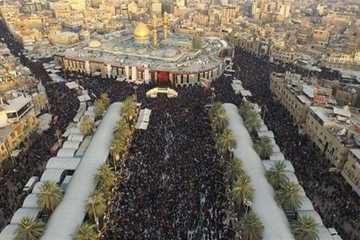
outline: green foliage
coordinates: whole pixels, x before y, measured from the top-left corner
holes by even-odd
[[[93,132],[94,126],[94,121],[88,116],[84,116],[82,119],[81,123],[80,124],[80,132],[84,135],[86,136],[91,134]]]
[[[288,182],[282,185],[280,189],[276,191],[276,198],[278,202],[282,207],[283,209],[290,210],[295,210],[301,207],[302,202],[302,198],[300,194],[300,188],[299,184],[292,182]]]
[[[211,109],[209,114],[210,118],[211,126],[213,131],[215,135],[218,135],[222,133],[225,129],[228,124],[228,120],[225,109],[223,107],[221,103],[217,102],[218,103],[214,103]]]
[[[94,218],[97,223],[98,220],[96,219],[102,218],[105,214],[107,209],[107,205],[106,200],[103,193],[99,192],[95,192],[88,200],[87,207],[87,211],[89,215],[90,216]]]
[[[36,240],[40,239],[43,234],[45,226],[45,224],[41,221],[27,217],[23,217],[25,218],[22,218],[18,228],[17,228],[15,240]]]
[[[245,175],[243,175],[239,177],[235,183],[234,187],[232,190],[231,194],[232,200],[236,203],[240,205],[244,205],[245,204],[249,201],[252,201],[254,192],[254,190],[251,185],[251,181],[249,177]]]
[[[39,207],[44,211],[48,213],[50,213],[54,211],[58,204],[62,201],[63,195],[63,194],[60,188],[57,184],[52,182],[48,181],[44,182],[40,190],[38,202]]]
[[[250,132],[258,131],[260,129],[261,125],[261,123],[258,115],[253,109],[253,107],[251,103],[247,101],[243,101],[243,102],[240,107],[239,111],[244,120],[244,124],[245,126],[248,130]]]
[[[101,117],[104,113],[106,109],[106,107],[102,101],[98,99],[99,100],[96,100],[94,104],[95,106],[95,114],[96,118],[97,118]]]
[[[296,239],[297,240],[318,240],[319,238],[318,234],[319,234],[316,222],[315,221],[312,217],[306,216],[302,216],[304,217],[299,217],[292,227],[293,233]]]
[[[269,159],[273,151],[272,150],[272,145],[270,137],[264,136],[255,142],[254,146],[254,150],[257,152],[261,159],[266,160],[264,159]]]
[[[252,211],[246,213],[240,220],[236,228],[240,233],[241,239],[252,240],[262,240],[263,238],[264,227],[257,215]]]
[[[266,172],[266,176],[268,181],[273,187],[276,190],[280,189],[283,186],[288,183],[288,178],[286,174],[286,165],[285,161],[276,161],[276,162],[273,167],[269,169],[270,170]]]
[[[227,151],[236,147],[236,141],[233,132],[229,129],[225,129],[223,132],[217,139],[216,145],[219,152],[224,153]]]
[[[112,190],[115,186],[117,178],[115,173],[114,171],[109,164],[104,164],[99,168],[97,172],[98,188],[104,195],[104,196],[107,200],[111,200]]]
[[[101,239],[99,238],[94,225],[86,223],[85,223],[81,225],[79,229],[76,238],[75,236],[75,240],[97,240]]]
[[[240,160],[236,158],[232,158],[227,166],[227,167],[225,175],[229,180],[230,185],[232,186],[233,184],[240,176],[245,175],[242,164],[241,160]]]
[[[100,96],[100,100],[103,104],[106,110],[109,106],[110,104],[110,99],[107,93],[102,93]]]

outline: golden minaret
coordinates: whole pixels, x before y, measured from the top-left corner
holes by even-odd
[[[157,48],[158,46],[157,28],[157,22],[158,24],[157,18],[155,15],[152,19],[152,44],[153,48]]]
[[[168,39],[169,23],[168,17],[166,13],[165,12],[163,19],[163,26],[164,40],[167,40]]]

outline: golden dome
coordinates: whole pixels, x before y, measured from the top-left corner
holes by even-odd
[[[136,27],[134,31],[134,37],[136,41],[140,41],[141,42],[146,41],[148,40],[150,35],[150,31],[146,24],[142,23],[139,23]]]
[[[92,48],[100,48],[102,44],[101,43],[100,41],[96,40],[92,40],[91,42],[90,40],[89,47]]]

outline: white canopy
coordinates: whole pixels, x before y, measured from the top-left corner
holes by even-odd
[[[275,162],[276,164],[277,160],[263,160],[262,163],[264,166],[266,171],[270,170],[274,165],[275,167]],[[291,172],[295,172],[295,170],[293,166],[290,161],[286,160],[284,162],[286,165],[285,171]]]
[[[62,147],[63,148],[68,149],[66,148],[71,149],[78,149],[81,143],[81,141],[75,141],[69,140],[65,142],[64,143]]]
[[[68,136],[68,140],[73,141],[78,141],[82,142],[84,138],[84,135],[80,134],[72,134]]]
[[[46,169],[43,173],[40,180],[42,182],[48,181],[52,182],[59,183],[61,182],[61,178],[65,170],[63,169]]]
[[[10,224],[20,224],[21,220],[25,217],[28,217],[32,219],[37,219],[38,216],[41,210],[38,208],[21,208],[17,210],[13,216],[10,222]]]
[[[76,82],[72,81],[73,82],[67,82],[65,85],[70,89],[78,89],[79,87],[79,86]]]
[[[43,185],[43,182],[39,181],[41,182],[37,182],[34,186],[34,189],[33,187],[32,193],[38,193],[36,194],[40,193],[41,189]]]
[[[108,157],[114,130],[120,118],[121,108],[121,103],[114,103],[109,108],[105,116],[97,130],[77,169],[74,174],[71,181],[68,186],[63,200],[59,205],[51,216],[49,220],[44,234],[41,240],[72,240],[82,222],[83,222],[86,212],[86,203],[90,195],[94,192],[96,185],[95,179],[98,168],[105,163]]]
[[[38,208],[38,204],[37,201],[38,201],[39,195],[35,193],[32,193],[28,195],[27,196],[24,201],[22,207],[25,208]]]
[[[81,102],[86,102],[91,100],[90,96],[88,94],[84,94],[80,96],[78,96],[78,100]]]
[[[57,156],[57,157],[61,157],[66,158],[73,157],[76,151],[76,149],[70,148],[62,148],[58,151]]]
[[[15,239],[17,231],[18,225],[19,224],[10,224],[8,225],[1,231],[0,236],[0,240],[11,240]]]
[[[313,211],[314,209],[313,205],[311,201],[307,196],[303,196],[302,200],[302,204],[301,204],[300,208],[297,209],[298,212],[309,211]]]
[[[285,155],[284,157],[283,153],[279,152],[273,152],[271,156],[270,155],[270,160],[285,160]]]
[[[236,106],[232,104],[223,104],[229,119],[229,128],[233,131],[237,144],[234,150],[234,155],[242,160],[245,172],[251,178],[251,184],[255,191],[252,206],[253,211],[257,214],[264,226],[264,233],[263,240],[295,240],[292,234],[286,217],[282,209],[278,205],[274,199],[274,192],[272,188],[265,177],[265,171],[260,158],[253,148],[253,143],[240,115]]]
[[[80,158],[63,158],[53,157],[48,160],[46,167],[46,169],[58,169],[71,170],[75,170],[80,162]]]

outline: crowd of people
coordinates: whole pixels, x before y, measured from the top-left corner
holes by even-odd
[[[340,175],[329,171],[331,165],[329,161],[315,148],[310,139],[300,134],[297,128],[294,126],[290,115],[280,103],[276,101],[271,97],[270,84],[270,75],[271,71],[279,71],[284,72],[289,70],[304,74],[311,74],[322,75],[328,79],[335,78],[337,73],[333,77],[328,70],[320,73],[308,73],[291,65],[280,66],[271,64],[264,59],[258,58],[238,49],[234,60],[235,65],[239,70],[237,73],[238,77],[243,81],[244,87],[250,90],[254,96],[253,99],[262,107],[265,112],[265,122],[269,128],[274,132],[277,142],[284,153],[287,159],[291,161],[295,168],[297,176],[314,205],[318,211],[327,227],[335,227],[343,239],[350,240],[360,239],[360,198],[356,194]]]
[[[57,142],[58,138],[58,133],[64,131],[66,127],[75,115],[79,105],[75,92],[71,91],[62,84],[53,84],[48,81],[50,78],[42,66],[42,61],[34,62],[26,58],[22,53],[22,48],[7,30],[3,23],[0,20],[0,37],[8,46],[12,54],[19,57],[22,63],[30,69],[36,78],[40,79],[45,88],[49,98],[50,112],[57,121],[52,121],[51,128],[40,134],[34,133],[29,137],[27,143],[28,147],[23,149],[17,157],[10,158],[1,163],[0,174],[0,230],[8,223],[16,210],[21,207],[23,201],[27,194],[22,191],[27,180],[33,176],[40,176],[44,169],[47,161],[51,157],[50,150],[51,146]]]
[[[152,110],[148,130],[136,130],[126,165],[130,177],[118,187],[110,208],[110,219],[105,239],[201,239],[224,239],[228,239],[228,226],[224,225],[226,199],[223,194],[225,190],[222,181],[221,169],[219,169],[219,158],[211,132],[208,116],[205,106],[210,100],[210,93],[196,87],[185,89],[178,89],[180,97],[171,99],[161,96],[156,99],[141,99],[143,106]]]
[[[121,101],[127,96],[136,93],[137,99],[143,106],[152,110],[148,130],[137,130],[130,148],[126,164],[129,174],[129,178],[117,187],[110,209],[110,222],[105,234],[107,239],[200,239],[232,239],[230,228],[224,222],[227,200],[224,194],[219,158],[211,132],[206,105],[214,101],[229,102],[240,105],[241,97],[234,94],[231,85],[232,76],[223,75],[214,82],[209,90],[194,86],[177,90],[180,97],[171,99],[161,96],[155,99],[146,99],[145,92],[152,86],[143,86],[135,87],[129,83],[112,80],[104,80],[99,77],[85,77],[74,74],[65,78],[73,79],[89,91],[92,98],[106,92],[112,101]],[[265,110],[265,123],[275,134],[277,142],[288,160],[292,162],[301,183],[327,227],[335,227],[343,238],[347,240],[360,239],[360,199],[338,174],[329,172],[331,165],[317,150],[306,136],[300,135],[294,126],[288,112],[277,102],[270,97],[269,79],[271,71],[304,71],[291,65],[276,65],[237,49],[234,60],[236,75],[253,94],[253,99]],[[22,49],[0,21],[0,36],[7,44],[13,54],[41,80],[49,96],[50,111],[58,120],[52,122],[51,128],[40,135],[31,135],[31,146],[17,157],[8,161],[0,171],[0,229],[7,223],[16,209],[20,207],[25,196],[22,189],[27,179],[34,175],[40,175],[50,155],[49,149],[57,140],[57,133],[63,131],[75,115],[79,105],[75,92],[67,89],[63,83],[51,83],[41,61],[35,62],[28,59],[22,54]],[[336,78],[336,74],[325,69],[322,73],[329,78]],[[311,72],[300,72],[311,76]]]

